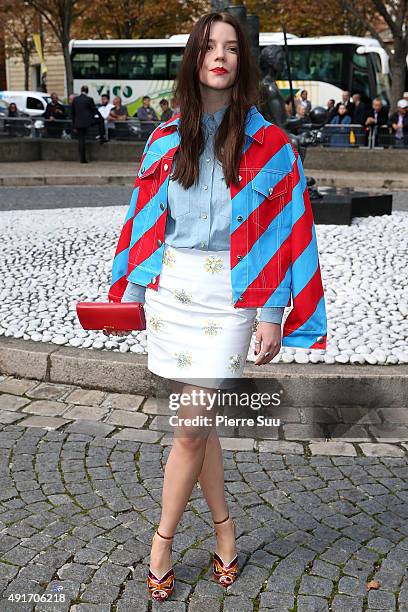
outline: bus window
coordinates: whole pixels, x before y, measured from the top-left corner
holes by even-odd
[[[73,52],[72,57],[73,79],[96,78],[99,74],[99,55],[97,51],[92,52],[85,50],[78,50]]]
[[[116,78],[117,74],[117,57],[115,51],[105,50],[99,50],[99,72],[98,76],[104,78]]]
[[[371,99],[370,92],[370,87],[368,65],[368,59],[366,54],[360,54],[354,53],[352,60],[352,93],[359,93],[362,97],[362,102],[367,102]]]
[[[169,79],[175,79],[178,73],[179,69],[182,60],[183,54],[182,48],[177,50],[171,50],[169,54]]]
[[[375,84],[375,95],[378,96],[386,101],[388,106],[390,102],[390,92],[391,88],[390,75],[382,72],[381,60],[379,55],[376,53],[370,53],[368,57],[369,57],[372,64],[374,74]]]
[[[292,80],[307,80],[328,82],[338,87],[343,88],[344,82],[343,74],[345,62],[345,54],[342,47],[328,46],[321,45],[308,47],[304,45],[290,45],[288,48]],[[277,80],[287,80],[287,74],[286,63],[284,63],[282,72],[277,75]]]
[[[127,49],[125,50],[120,50],[118,56],[118,77],[126,79],[167,79],[167,55],[166,51],[147,49]]]

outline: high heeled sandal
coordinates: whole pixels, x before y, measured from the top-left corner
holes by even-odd
[[[218,583],[226,588],[230,586],[236,579],[238,574],[238,555],[236,555],[227,565],[223,560],[214,550],[213,557],[213,577]],[[226,518],[220,521],[212,521],[216,524],[220,524],[226,522],[230,518],[228,513],[228,515]],[[234,536],[235,534],[235,525],[233,522],[234,528]]]
[[[146,580],[148,589],[153,600],[160,601],[164,601],[168,599],[173,592],[175,576],[173,568],[170,568],[160,579],[149,569],[148,575]],[[170,537],[164,536],[156,529],[156,533],[162,538],[168,540],[172,540],[173,536]]]

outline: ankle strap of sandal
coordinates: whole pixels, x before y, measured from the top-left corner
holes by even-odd
[[[169,540],[173,539],[173,536],[169,537],[168,536],[164,536],[161,534],[160,533],[157,528],[156,532],[161,538]]]
[[[224,519],[220,521],[213,521],[215,525],[216,524],[220,524],[227,521],[229,518],[229,512],[227,516],[225,519]]]

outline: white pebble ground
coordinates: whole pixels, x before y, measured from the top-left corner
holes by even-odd
[[[76,316],[76,303],[80,301],[107,301],[112,262],[119,233],[127,210],[123,206],[1,212],[0,305],[0,335],[98,350],[110,350],[123,352],[146,353],[146,331],[130,333],[127,337],[105,336],[101,333],[82,329]],[[316,226],[328,319],[328,343],[326,352],[283,348],[273,361],[306,363],[401,364],[408,362],[407,338],[408,334],[407,278],[408,212],[395,211],[392,215],[354,219],[351,226],[320,225]],[[247,358],[252,361],[255,335]]]

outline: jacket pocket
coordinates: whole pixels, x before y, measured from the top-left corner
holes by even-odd
[[[290,178],[289,174],[281,172],[265,170],[261,170],[251,179],[252,188],[254,219],[255,223],[263,229],[277,229],[281,227],[287,227],[291,225],[289,209],[285,210],[285,201],[290,188]]]
[[[155,153],[148,151],[145,156],[143,162],[140,166],[137,175],[139,179],[148,179],[159,168],[161,160],[161,156]]]

